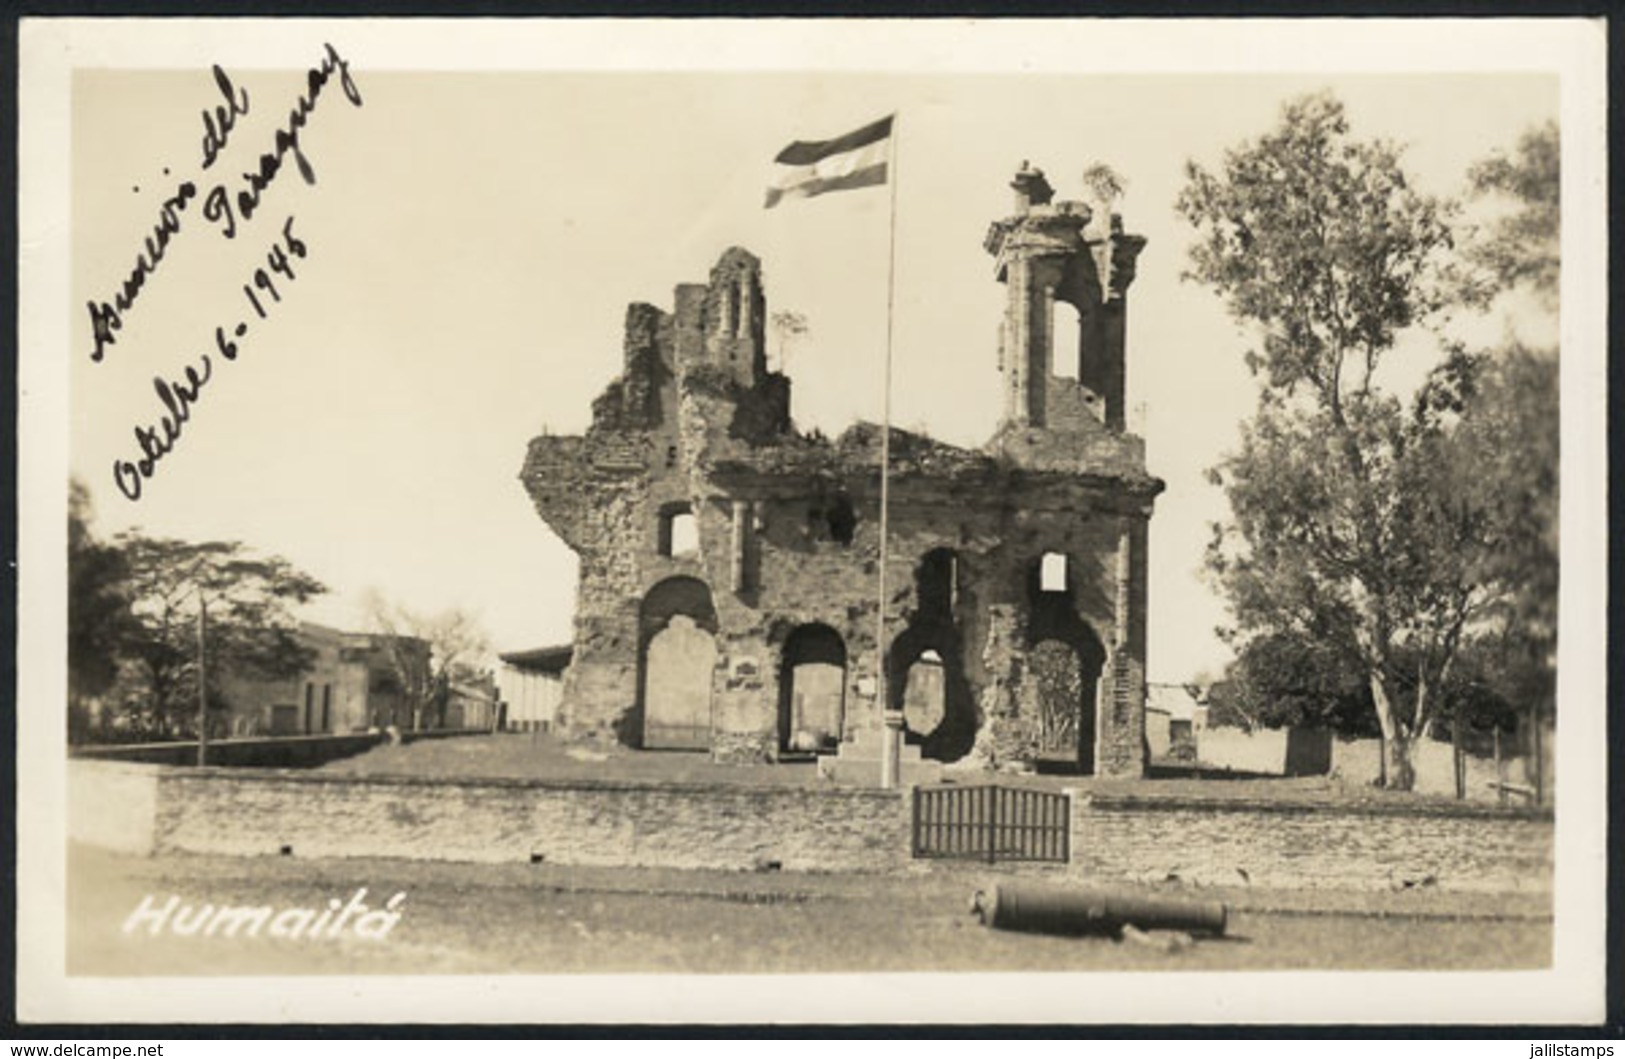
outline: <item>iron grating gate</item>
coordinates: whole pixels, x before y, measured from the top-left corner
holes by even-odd
[[[1062,793],[990,785],[973,787],[915,788],[913,795],[912,850],[914,858],[966,858],[994,863],[1000,861],[1069,862],[1070,852],[1070,797]]]

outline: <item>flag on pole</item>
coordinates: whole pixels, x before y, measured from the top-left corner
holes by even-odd
[[[845,135],[827,141],[795,141],[774,158],[779,168],[774,181],[767,190],[764,207],[771,208],[786,198],[818,196],[823,193],[885,184],[888,179],[893,117],[889,116]]]

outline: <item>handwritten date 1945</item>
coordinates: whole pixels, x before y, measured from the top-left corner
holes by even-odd
[[[213,373],[213,358],[205,352],[197,364],[185,368],[184,378],[168,379],[153,377],[154,390],[165,411],[154,426],[137,425],[132,430],[141,455],[137,460],[114,460],[113,477],[118,490],[132,502],[141,498],[144,483],[155,475],[158,464],[177,444]],[[255,292],[255,288],[270,294],[274,303],[281,300],[273,274],[295,280],[293,261],[306,258],[308,246],[292,233],[294,218],[290,216],[281,228],[281,241],[273,244],[266,256],[266,266],[255,268],[249,284],[244,284],[241,290],[261,319],[269,315]],[[246,320],[234,324],[229,335],[225,326],[215,327],[216,350],[227,361],[235,361],[239,354],[239,341],[249,332]]]

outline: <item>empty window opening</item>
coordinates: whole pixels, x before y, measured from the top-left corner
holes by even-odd
[[[850,500],[843,496],[835,499],[829,506],[826,514],[830,538],[842,545],[851,545],[854,536],[857,518]]]
[[[698,551],[698,532],[696,519],[687,503],[668,505],[662,510],[659,531],[659,551],[662,556],[672,557],[692,554]]]
[[[938,615],[951,614],[957,603],[958,560],[956,555],[951,549],[934,549],[923,557],[917,571],[916,578],[918,606],[921,613]]]
[[[1079,313],[1068,302],[1053,303],[1051,317],[1051,345],[1052,351],[1051,372],[1056,378],[1079,379],[1081,359],[1081,323]]]
[[[1067,557],[1061,553],[1051,552],[1043,554],[1040,570],[1040,590],[1044,592],[1064,592],[1067,588]]]
[[[740,293],[737,286],[731,286],[725,290],[724,301],[724,311],[723,330],[726,335],[732,337],[737,335],[739,325],[740,303]]]

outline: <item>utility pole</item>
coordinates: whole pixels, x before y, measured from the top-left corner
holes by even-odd
[[[198,744],[197,765],[201,767],[207,764],[208,733],[207,728],[207,690],[205,653],[206,631],[206,600],[200,586],[198,595],[199,607],[197,626],[197,654]]]

